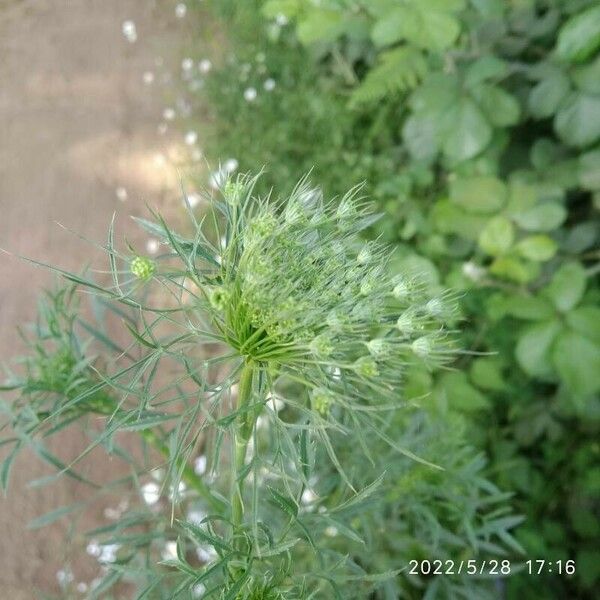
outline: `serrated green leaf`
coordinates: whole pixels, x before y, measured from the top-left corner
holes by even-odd
[[[298,506],[294,500],[290,498],[284,496],[276,490],[270,486],[267,486],[272,498],[276,505],[289,515],[296,518],[298,513]]]
[[[351,104],[355,105],[378,101],[388,95],[399,92],[403,92],[413,88],[417,85],[427,72],[427,63],[421,51],[410,46],[403,46],[380,54],[377,65],[370,70],[365,78],[354,91],[351,97]]]

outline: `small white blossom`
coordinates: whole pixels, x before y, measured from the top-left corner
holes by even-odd
[[[120,548],[120,544],[107,544],[101,546],[101,551],[98,560],[101,563],[111,563],[115,562],[117,557],[117,553]]]
[[[170,107],[168,107],[163,110],[163,118],[167,121],[171,121],[175,119],[176,113],[174,109]]]
[[[285,15],[280,13],[281,14],[276,15],[275,20],[276,24],[281,27],[282,27],[288,24],[288,19]]]
[[[93,540],[88,543],[86,550],[87,554],[91,556],[96,558],[100,556],[101,552],[101,548],[97,541]]]
[[[204,594],[206,592],[206,588],[204,584],[202,583],[197,583],[197,584],[193,586],[192,591],[193,597],[196,598],[201,598]]]
[[[148,505],[154,505],[159,501],[160,497],[160,486],[155,482],[148,482],[141,487],[141,491],[144,502]]]
[[[244,92],[244,99],[249,102],[253,102],[256,100],[257,96],[257,90],[253,87],[248,87]]]
[[[59,570],[56,574],[56,577],[59,584],[63,588],[68,586],[72,582],[74,578],[73,573],[67,568]]]
[[[276,82],[273,78],[269,78],[264,81],[264,82],[263,86],[265,90],[265,91],[269,92],[273,90],[276,86]]]
[[[76,587],[77,592],[82,593],[82,594],[87,592],[88,590],[88,584],[84,582],[79,582]]]
[[[125,20],[122,25],[122,32],[125,38],[131,43],[137,42],[137,31],[135,23],[131,20]]]
[[[158,252],[159,248],[159,241],[153,238],[151,238],[147,240],[146,247],[148,253],[151,254],[155,254]]]
[[[188,522],[198,526],[202,525],[204,520],[207,516],[207,514],[201,510],[192,510],[187,513],[187,518],[186,516]]]
[[[175,13],[176,17],[182,19],[186,16],[187,12],[187,8],[186,4],[182,3],[179,3],[175,8]]]
[[[213,560],[217,557],[217,553],[212,546],[198,546],[196,549],[196,553],[199,560],[204,563],[208,563]]]
[[[128,195],[127,191],[125,187],[117,187],[115,191],[116,196],[119,200],[123,202],[127,200]]]
[[[147,85],[149,85],[153,83],[155,79],[154,73],[151,71],[147,71],[143,73],[143,82]]]
[[[238,161],[234,158],[229,158],[231,159],[226,160],[223,166],[224,166],[224,170],[229,174],[233,173],[238,167],[239,165]]]
[[[194,464],[194,470],[197,475],[202,475],[206,472],[207,464],[207,457],[204,455],[200,455],[195,459]]]
[[[212,66],[212,62],[208,59],[203,59],[198,63],[198,67],[199,71],[203,74],[206,74],[211,70]]]
[[[192,70],[194,66],[194,62],[192,58],[187,57],[183,59],[181,64],[182,70],[188,72]]]
[[[338,530],[336,527],[332,526],[328,526],[325,530],[325,535],[326,535],[330,537],[334,537],[338,535]]]
[[[164,547],[162,552],[162,556],[163,560],[175,560],[178,558],[177,553],[177,541],[167,541]]]
[[[198,139],[198,135],[197,132],[193,131],[188,131],[185,136],[185,142],[187,145],[192,146],[196,144]]]

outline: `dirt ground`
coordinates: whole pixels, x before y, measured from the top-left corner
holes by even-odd
[[[166,98],[160,58],[167,67],[179,64],[183,22],[175,17],[174,3],[169,0],[0,0],[0,248],[75,270],[97,256],[94,249],[55,225],[56,221],[90,239],[103,242],[112,213],[116,211],[119,236],[133,227],[127,215],[143,213],[144,203],[165,208],[176,201],[176,172],[161,158],[176,149],[180,136],[170,132],[160,135],[157,130]],[[9,497],[0,499],[0,599],[29,600],[42,597],[41,591],[58,592],[56,575],[64,557],[65,524],[30,532],[26,525],[35,517],[80,498],[84,491],[68,479],[61,479],[59,484],[35,489],[27,487],[27,481],[47,474],[49,470],[30,455],[23,455],[13,467]],[[49,273],[0,252],[0,361],[9,360],[20,347],[15,325],[33,319],[37,294],[53,280]],[[128,18],[136,21],[138,42],[130,44],[122,35],[122,23]],[[82,440],[73,435],[61,440],[61,452],[72,455],[82,448]],[[99,478],[111,472],[111,463],[100,457],[87,465]],[[143,83],[143,73],[150,71],[156,76],[152,84]],[[126,188],[127,200],[118,199],[116,189]]]

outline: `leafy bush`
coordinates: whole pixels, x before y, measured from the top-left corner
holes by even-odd
[[[31,526],[40,527],[78,513],[110,492],[125,494],[107,525],[85,532],[83,543],[103,567],[89,598],[106,598],[121,583],[130,585],[136,598],[296,599],[418,597],[423,589],[431,596],[443,591],[462,597],[491,597],[492,584],[486,580],[428,578],[405,573],[398,560],[439,557],[465,560],[516,554],[521,550],[509,531],[522,519],[510,514],[505,495],[483,477],[484,457],[464,444],[459,416],[450,421],[414,409],[409,386],[403,397],[399,385],[406,367],[417,365],[428,374],[455,355],[449,328],[456,317],[453,294],[433,292],[418,280],[395,274],[386,246],[360,240],[358,233],[378,219],[354,189],[338,203],[324,202],[321,192],[302,181],[290,196],[263,199],[255,195],[256,178],[229,179],[199,219],[189,206],[189,234],[179,234],[158,217],[153,221],[137,219],[144,229],[161,239],[162,251],[157,260],[117,250],[111,225],[106,246],[112,282],[101,286],[89,277],[54,269],[73,285],[47,296],[29,341],[31,351],[6,386],[2,406],[9,432],[1,442],[10,449],[1,469],[4,489],[16,454],[28,446],[58,471],[35,484],[50,485],[63,475],[77,479],[90,490],[82,500],[39,517]],[[109,482],[95,482],[78,471],[80,460],[100,448],[123,464],[129,473]],[[49,451],[49,440],[72,427],[80,427],[90,442],[78,457],[60,457]],[[122,346],[104,327],[106,312],[122,320],[131,339]],[[77,307],[77,290],[89,292],[98,322],[85,320]],[[126,434],[140,436],[143,452],[122,438]],[[72,577],[63,577],[66,598],[76,589]]]
[[[468,417],[471,439],[490,454],[495,481],[516,492],[515,506],[528,517],[517,535],[531,557],[574,559],[581,565],[573,579],[555,575],[511,577],[507,584],[510,597],[589,597],[600,576],[598,548],[598,453],[600,370],[598,247],[600,192],[600,10],[592,0],[504,2],[500,0],[323,0],[272,0],[229,7],[225,22],[231,45],[222,68],[207,78],[205,95],[216,122],[208,145],[211,156],[235,156],[243,169],[277,163],[277,172],[266,173],[265,182],[300,172],[314,162],[328,192],[338,193],[362,179],[388,216],[371,232],[398,244],[399,264],[425,272],[433,286],[442,284],[463,290],[463,347],[479,354],[460,356],[458,370],[433,377],[417,369],[407,376],[416,391],[429,395],[428,403]],[[271,92],[262,91],[262,83],[267,76],[277,83]],[[248,86],[258,91],[250,103],[243,97]]]

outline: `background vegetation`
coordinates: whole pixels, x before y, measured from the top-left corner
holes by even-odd
[[[210,57],[219,66],[206,78],[198,99],[212,112],[207,151],[210,160],[234,156],[243,171],[268,166],[264,186],[292,186],[299,175],[311,169],[328,194],[339,194],[361,180],[387,216],[369,234],[396,243],[398,264],[426,275],[431,287],[448,286],[462,290],[461,346],[473,352],[456,360],[456,370],[433,375],[422,368],[412,369],[405,386],[438,421],[460,424],[461,438],[485,452],[489,461],[485,471],[501,489],[514,493],[511,504],[526,520],[515,532],[528,558],[576,559],[577,575],[514,576],[503,581],[508,598],[591,598],[600,576],[599,466],[600,315],[598,282],[600,183],[600,8],[592,0],[405,0],[255,1],[242,3],[212,2],[212,9],[227,34],[228,48]],[[199,31],[198,55],[209,51],[202,41],[209,31]]]

